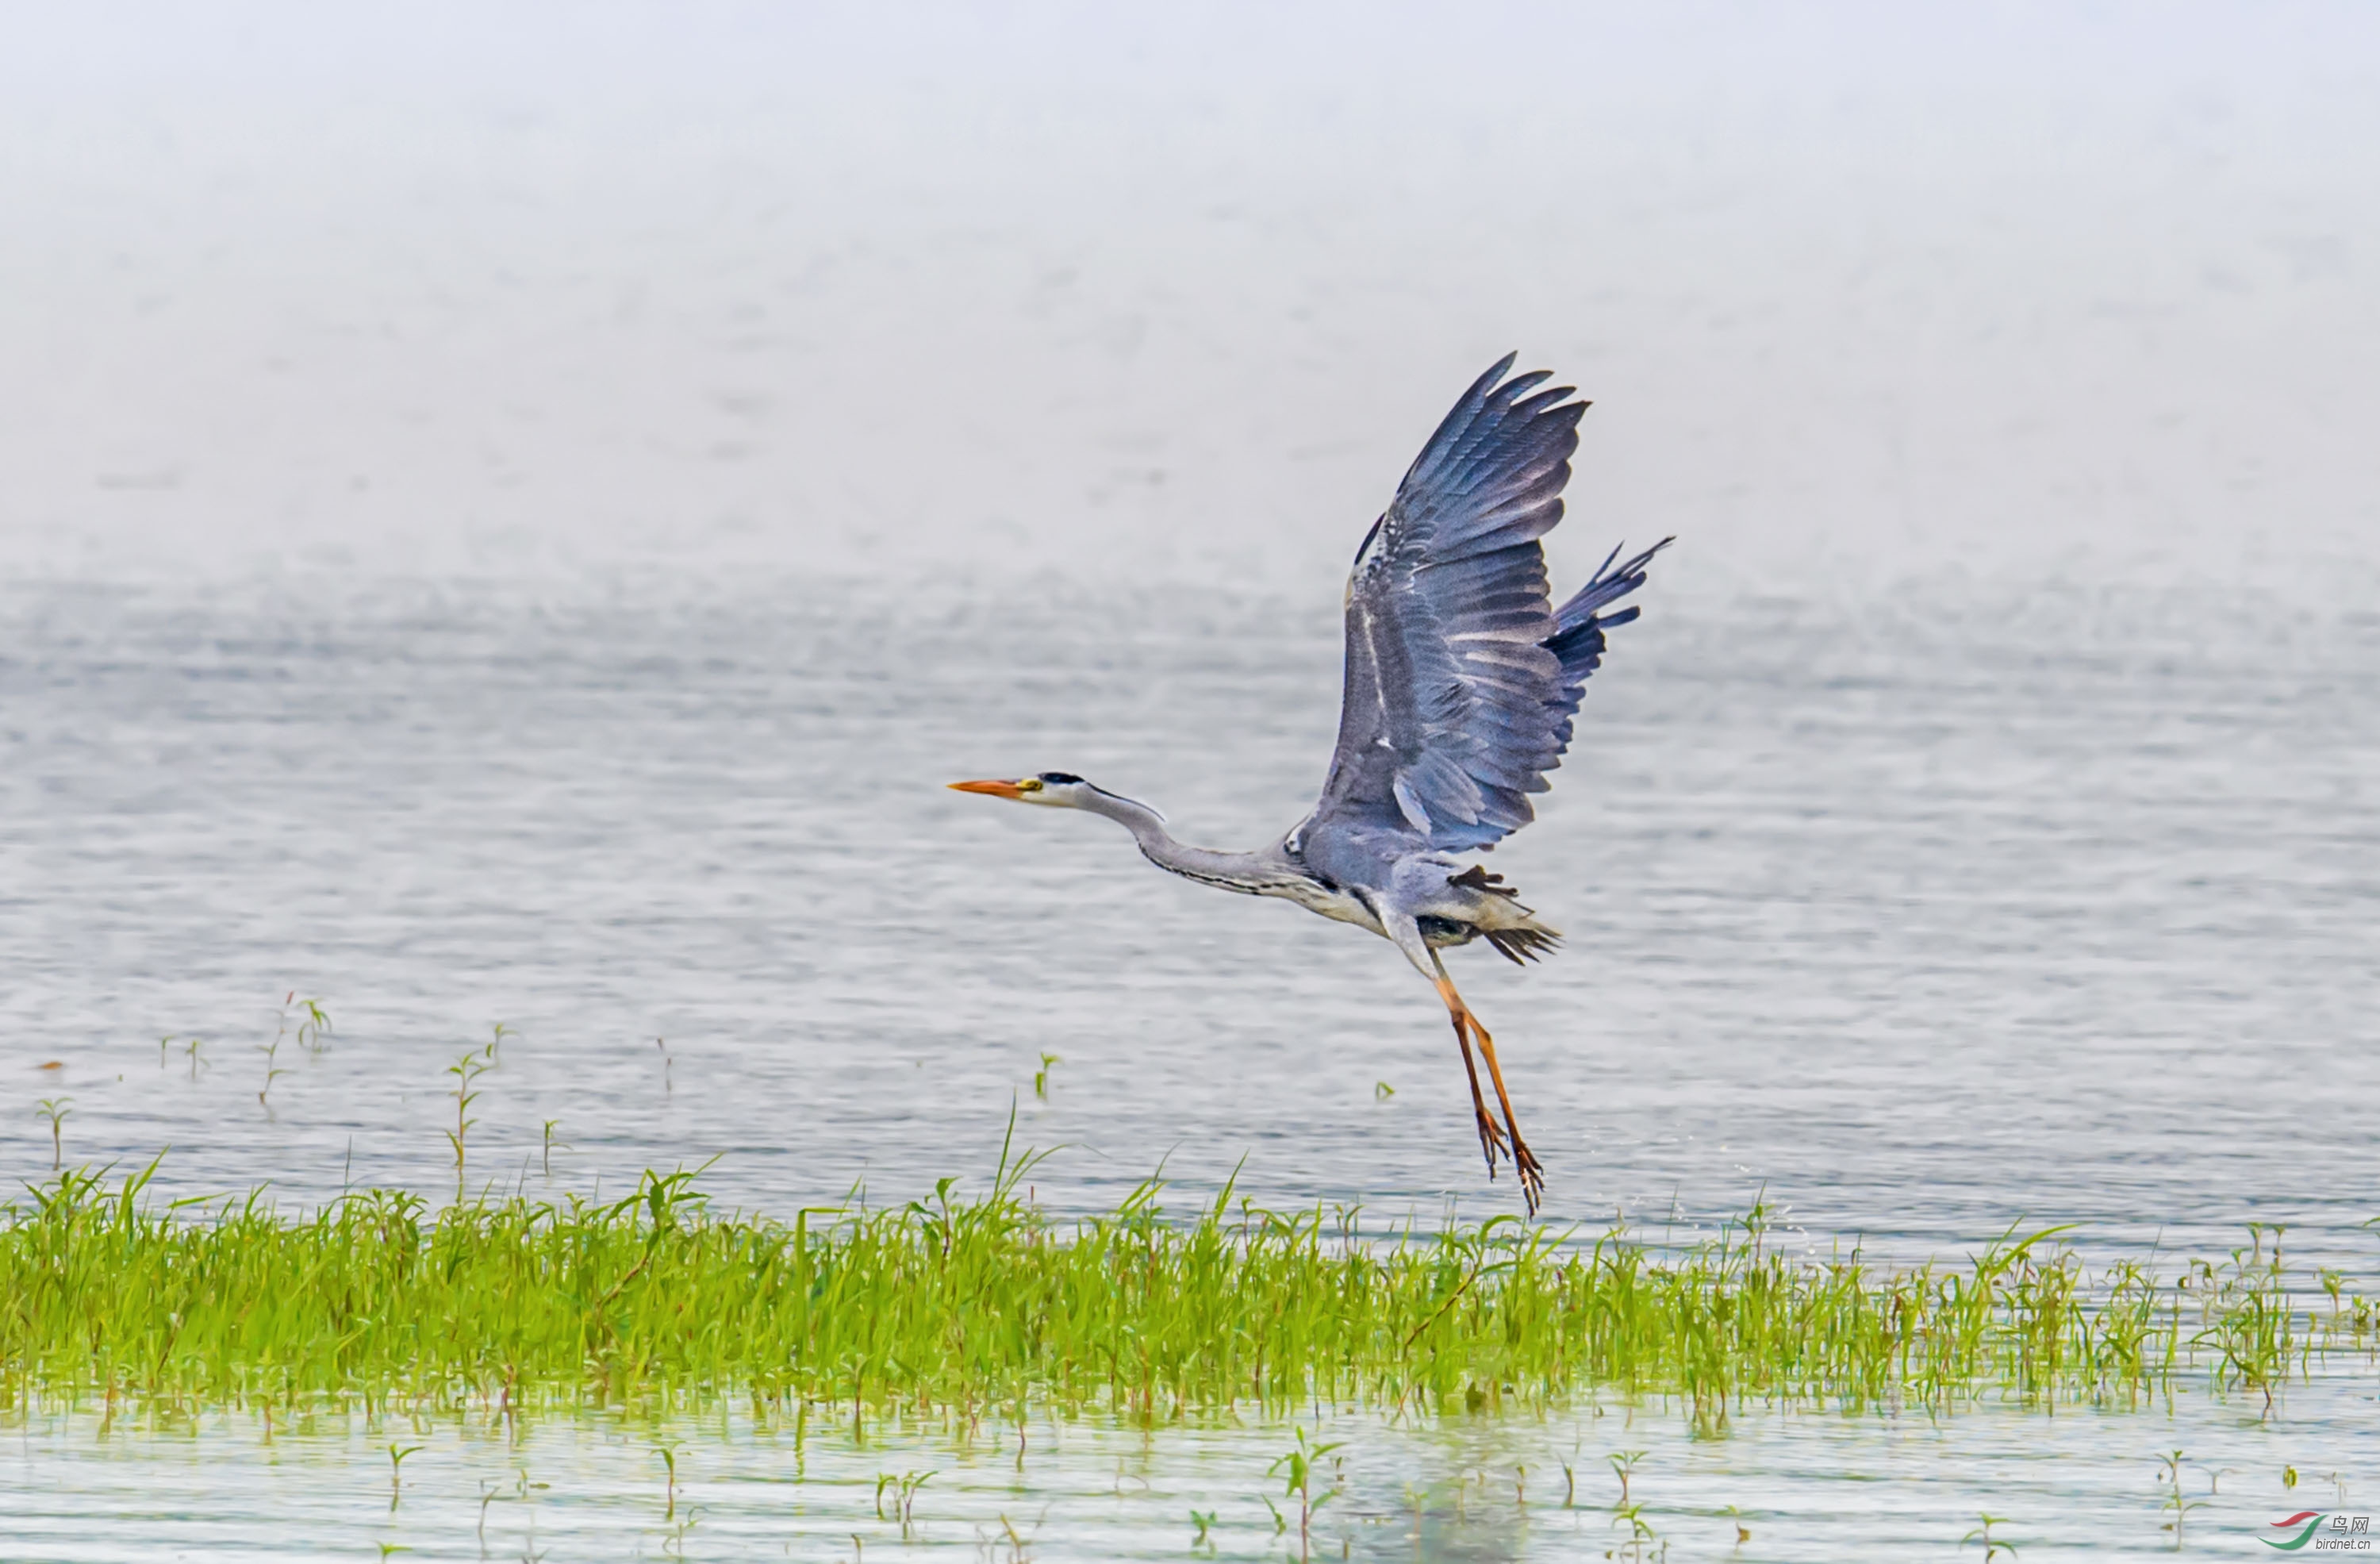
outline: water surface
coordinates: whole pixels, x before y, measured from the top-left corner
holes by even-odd
[[[1379,1216],[1514,1208],[1482,1175],[1443,1013],[1387,944],[1290,907],[1222,895],[1151,871],[1109,824],[945,792],[944,779],[1062,766],[1161,806],[1186,838],[1252,845],[1308,807],[1335,724],[1336,604],[1249,596],[640,582],[596,593],[413,585],[340,593],[22,588],[6,597],[3,1065],[17,1082],[0,1143],[18,1169],[46,1168],[52,1147],[34,1098],[71,1096],[63,1144],[78,1161],[166,1158],[161,1189],[273,1189],[298,1205],[368,1182],[453,1190],[449,1064],[508,1029],[475,1113],[468,1181],[575,1188],[717,1157],[705,1181],[724,1203],[782,1213],[865,1189],[886,1201],[988,1169],[1018,1093],[1021,1140],[1063,1150],[1037,1185],[1058,1210],[1108,1204],[1162,1166],[1188,1200],[1231,1172],[1270,1203],[1361,1202]],[[1540,821],[1494,856],[1570,944],[1525,971],[1466,950],[1457,971],[1502,1046],[1558,1219],[1705,1222],[1765,1196],[1812,1238],[1906,1255],[1960,1252],[2021,1217],[2073,1222],[2095,1251],[2222,1252],[2261,1220],[2309,1262],[2369,1265],[2374,1094],[2380,715],[2370,690],[2380,618],[2192,594],[1910,591],[1880,603],[1697,599],[1656,579],[1649,617],[1622,633]],[[338,1028],[322,1055],[264,1052],[286,994],[319,997]]]

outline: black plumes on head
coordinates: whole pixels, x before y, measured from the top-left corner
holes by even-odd
[[[1050,784],[1078,784],[1083,782],[1084,778],[1074,774],[1055,771],[1049,771],[1038,774],[1038,780]]]

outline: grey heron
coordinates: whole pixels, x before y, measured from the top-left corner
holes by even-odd
[[[1517,355],[1506,355],[1463,395],[1431,436],[1357,549],[1345,593],[1343,708],[1330,767],[1315,810],[1276,841],[1255,851],[1219,851],[1176,842],[1153,809],[1062,771],[949,784],[959,790],[1102,815],[1126,827],[1148,860],[1174,874],[1243,894],[1280,898],[1390,939],[1438,993],[1449,1012],[1470,1083],[1476,1127],[1492,1181],[1500,1154],[1512,1162],[1532,1215],[1543,1192],[1543,1171],[1520,1133],[1492,1038],[1456,989],[1438,951],[1482,938],[1515,964],[1536,959],[1560,938],[1500,877],[1461,856],[1485,852],[1535,818],[1527,794],[1545,790],[1571,739],[1585,681],[1601,662],[1608,629],[1636,618],[1637,606],[1604,611],[1644,583],[1648,564],[1670,538],[1622,561],[1616,547],[1589,581],[1558,607],[1552,606],[1540,540],[1560,521],[1584,403],[1541,371],[1508,376]],[[1484,1099],[1472,1050],[1475,1041],[1502,1112],[1500,1126]]]

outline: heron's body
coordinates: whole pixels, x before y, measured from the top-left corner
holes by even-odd
[[[1308,816],[1267,848],[1228,852],[1177,843],[1153,809],[1061,772],[954,788],[1102,814],[1125,826],[1152,863],[1188,879],[1245,894],[1279,898],[1391,940],[1446,1002],[1467,1069],[1475,1039],[1492,1077],[1505,1120],[1498,1126],[1470,1069],[1475,1113],[1492,1177],[1500,1151],[1511,1156],[1533,1210],[1543,1179],[1519,1134],[1491,1039],[1455,990],[1436,950],[1484,938],[1514,962],[1534,959],[1560,939],[1496,877],[1467,861],[1534,818],[1526,794],[1544,790],[1571,739],[1584,684],[1601,661],[1607,629],[1634,619],[1638,610],[1602,611],[1644,582],[1646,564],[1667,541],[1614,568],[1617,549],[1587,585],[1556,609],[1549,599],[1540,538],[1558,522],[1582,404],[1564,386],[1533,394],[1543,373],[1505,379],[1510,355],[1472,386],[1440,425],[1358,549],[1346,592],[1345,677],[1339,739],[1319,802]]]
[[[1158,866],[1189,880],[1244,894],[1287,899],[1327,918],[1393,938],[1378,910],[1386,904],[1411,911],[1427,946],[1439,947],[1465,944],[1479,936],[1517,935],[1523,943],[1557,940],[1560,935],[1483,874],[1463,880],[1464,864],[1408,838],[1381,843],[1360,836],[1342,844],[1334,835],[1321,840],[1346,849],[1330,861],[1344,864],[1344,882],[1317,867],[1305,837],[1310,820],[1266,848],[1245,852],[1202,849],[1175,841],[1149,807],[1076,781],[1092,795],[1075,807],[1116,820],[1133,833],[1145,857]]]

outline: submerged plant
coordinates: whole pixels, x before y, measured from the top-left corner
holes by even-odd
[[[271,1117],[270,1093],[274,1080],[289,1071],[277,1066],[278,1049],[295,1029],[297,1045],[311,1056],[319,1057],[327,1048],[326,1036],[334,1030],[329,1017],[315,999],[298,1000],[294,991],[287,992],[279,1008],[275,1035],[268,1044],[257,1045],[257,1050],[265,1056],[265,1069],[262,1086],[257,1095]],[[161,1040],[161,1058],[165,1040]]]
[[[2174,1551],[2180,1551],[2184,1545],[2184,1530],[2188,1512],[2205,1506],[2208,1501],[2186,1499],[2182,1485],[2182,1472],[2186,1456],[2183,1450],[2176,1449],[2160,1459],[2159,1485],[2170,1486],[2168,1497],[2160,1508],[2172,1511],[2172,1519],[2161,1525],[2160,1530],[2172,1533]]]
[[[53,1140],[53,1170],[57,1171],[62,1166],[62,1123],[65,1118],[71,1116],[72,1096],[40,1099],[36,1113],[48,1122]]]
[[[392,1442],[387,1448],[392,1463],[392,1498],[391,1507],[392,1512],[397,1508],[401,1492],[401,1468],[404,1459],[424,1448],[419,1445],[403,1447]]]
[[[311,1055],[319,1057],[328,1050],[328,1038],[335,1030],[331,1019],[315,998],[309,998],[298,1003],[304,1014],[298,1020],[296,1040],[298,1045]],[[294,1000],[294,992],[289,997]]]
[[[879,1520],[891,1520],[898,1523],[904,1541],[910,1536],[914,1521],[914,1510],[917,1490],[936,1473],[930,1471],[926,1472],[880,1473],[876,1481],[875,1509]],[[886,1506],[888,1492],[891,1496],[892,1510],[888,1516]]]
[[[262,1086],[257,1094],[261,1105],[266,1106],[269,1117],[271,1113],[269,1095],[273,1083],[279,1076],[289,1072],[276,1066],[277,1051],[283,1038],[277,1034],[271,1044],[258,1046],[257,1051],[264,1054],[266,1068]]]
[[[2203,1326],[2192,1345],[2212,1347],[2219,1356],[2217,1376],[2225,1383],[2261,1394],[2266,1417],[2273,1412],[2277,1394],[2288,1375],[2296,1346],[2295,1310],[2283,1270],[2277,1238],[2286,1229],[2275,1224],[2251,1223],[2252,1247],[2233,1250],[2228,1267],[2197,1262],[2192,1277],[2199,1301]],[[2268,1231],[2275,1237],[2271,1256],[2264,1253],[2263,1236]],[[2332,1318],[2338,1318],[2338,1293],[2325,1281],[2333,1301]]]
[[[1667,1543],[1651,1524],[1642,1518],[1640,1504],[1621,1507],[1615,1516],[1611,1526],[1628,1525],[1630,1536],[1606,1557],[1635,1563],[1667,1559]]]
[[[1615,1510],[1625,1510],[1630,1505],[1630,1482],[1634,1468],[1648,1452],[1641,1449],[1616,1452],[1607,1457],[1607,1460],[1613,1470],[1620,1485],[1620,1494],[1614,1507]]]
[[[1323,1458],[1342,1447],[1341,1443],[1312,1444],[1302,1426],[1294,1429],[1295,1446],[1269,1465],[1268,1473],[1284,1477],[1284,1497],[1297,1500],[1301,1555],[1310,1548],[1312,1518],[1338,1494],[1336,1482],[1317,1498],[1314,1489],[1315,1471]],[[1282,1519],[1276,1510],[1276,1520]]]
[[[655,1453],[663,1463],[665,1472],[665,1504],[664,1520],[674,1519],[676,1511],[677,1481],[677,1446],[664,1443],[655,1447]]]
[[[335,1030],[329,1016],[314,997],[299,1000],[294,991],[287,991],[278,1008],[276,1032],[272,1045],[260,1045],[268,1049],[275,1048],[294,1032],[297,1046],[317,1057],[327,1050],[327,1038]]]
[[[2018,1552],[2015,1545],[1995,1539],[1992,1534],[1993,1526],[2006,1524],[2008,1518],[1992,1516],[1986,1512],[1979,1512],[1979,1526],[1961,1538],[1961,1547],[1970,1543],[1980,1542],[1984,1548],[1984,1564],[1991,1564],[2002,1552],[2015,1558]]]
[[[480,1094],[475,1083],[480,1076],[495,1067],[496,1041],[492,1041],[485,1048],[464,1054],[444,1071],[457,1079],[451,1095],[455,1104],[455,1129],[445,1132],[454,1153],[456,1182],[456,1204],[464,1200],[468,1134],[478,1120],[468,1116],[469,1108]],[[504,1029],[498,1028],[499,1042]]]

